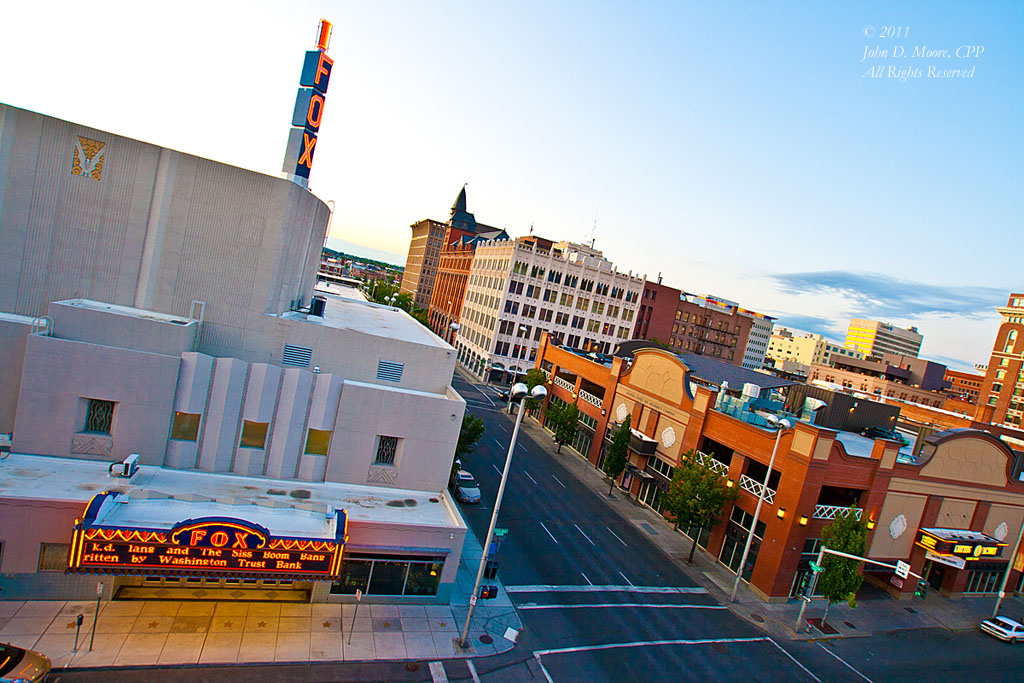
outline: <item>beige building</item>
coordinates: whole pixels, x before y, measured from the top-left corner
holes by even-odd
[[[130,492],[131,501],[167,499],[156,528],[171,530],[192,517],[229,517],[254,528],[266,526],[280,544],[345,542],[342,519],[362,520],[350,548],[314,580],[295,575],[147,570],[162,588],[174,584],[207,590],[264,589],[302,591],[303,599],[330,599],[363,590],[371,600],[415,595],[414,600],[445,601],[453,585],[466,528],[445,487],[466,403],[451,387],[455,349],[398,309],[317,292],[313,285],[330,211],[320,199],[291,182],[0,104],[0,432],[9,432],[13,456],[0,462],[0,479],[8,483],[0,497],[0,589],[6,597],[84,598],[94,591],[89,577],[51,578],[68,555],[73,533],[106,533],[77,526],[92,495],[111,486]],[[431,584],[410,594],[403,583],[373,584],[365,570],[373,562],[393,563],[411,574],[434,564]],[[148,580],[127,568],[114,582],[114,590],[144,588]],[[122,481],[99,475],[127,460],[139,463],[139,473]],[[139,513],[118,523],[128,536],[152,508],[139,502]],[[81,489],[59,477],[61,472],[81,472]],[[215,476],[218,484],[207,489],[187,482]],[[396,501],[409,509],[397,516],[382,509]],[[268,527],[257,507],[275,508]],[[310,526],[311,511],[322,523]]]
[[[400,291],[413,294],[413,303],[420,308],[427,308],[430,302],[447,225],[431,219],[424,219],[411,225],[412,234]]]
[[[864,358],[863,354],[858,351],[849,349],[828,340],[821,335],[808,333],[798,336],[791,331],[783,327],[776,327],[769,342],[766,357],[773,359],[776,363],[776,367],[781,367],[783,363],[787,361],[808,367],[812,365],[828,365],[834,356],[843,356],[855,358]]]

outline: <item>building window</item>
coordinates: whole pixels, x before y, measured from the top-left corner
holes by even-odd
[[[110,434],[112,419],[114,408],[114,402],[105,400],[93,399],[89,398],[88,403],[84,431],[97,433]]]
[[[378,465],[387,465],[394,466],[395,462],[399,438],[390,436],[380,436],[374,463]]]
[[[327,455],[331,434],[332,432],[328,430],[309,429],[304,453],[314,455]]]
[[[70,548],[70,544],[54,543],[40,543],[38,571],[64,571],[68,565],[68,557]]]
[[[368,595],[403,595],[426,596],[436,595],[444,562],[444,557],[394,556],[377,556],[366,554],[354,554],[343,561],[340,573],[340,580],[333,583],[330,590],[331,594],[354,594],[357,589]]]
[[[243,430],[239,447],[265,449],[266,436],[269,423],[254,422],[243,419]]]
[[[201,415],[175,411],[170,438],[176,440],[190,441],[194,442],[197,441]]]

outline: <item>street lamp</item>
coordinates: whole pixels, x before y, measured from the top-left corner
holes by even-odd
[[[450,322],[449,328],[451,331],[450,340],[449,344],[450,343],[453,347],[455,339],[456,332],[460,329],[460,325],[456,322]]]
[[[521,350],[519,363],[525,363],[526,341],[524,338],[524,343]],[[517,342],[521,334],[527,331],[526,325],[519,325],[517,332]],[[513,372],[513,383],[518,379],[519,365],[515,364]],[[512,398],[512,394],[510,391],[507,409],[511,411]],[[515,360],[514,355],[512,360]]]
[[[764,498],[769,482],[783,432],[792,427],[792,423],[786,419],[781,420],[773,415],[767,415],[766,420],[777,427],[775,442],[763,484],[760,490],[757,503],[740,562],[730,596],[730,603],[735,601],[736,594],[741,580],[745,564],[749,554],[760,512],[764,502]]]
[[[547,391],[543,385],[537,385],[530,391],[524,383],[517,383],[511,388],[510,395],[519,401],[519,408],[494,506],[488,531],[484,543],[477,575],[471,598],[464,628],[459,643],[460,648],[467,648],[467,638],[471,619],[485,568],[491,542],[501,504],[520,427],[524,413],[524,406],[528,393],[530,398],[537,399],[542,399],[546,397]]]

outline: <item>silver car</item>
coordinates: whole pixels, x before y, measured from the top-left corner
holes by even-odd
[[[1016,643],[1024,640],[1024,625],[1011,619],[1002,616],[998,616],[991,619],[987,619],[980,624],[980,629],[985,632],[996,637],[1011,643]]]
[[[470,473],[464,470],[459,470],[456,476],[454,484],[454,491],[456,499],[464,503],[479,503],[481,499],[481,494],[478,484]]]
[[[51,660],[40,653],[7,644],[0,643],[0,683],[37,683],[44,680],[51,669]]]

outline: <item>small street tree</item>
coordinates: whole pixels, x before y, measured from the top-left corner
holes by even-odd
[[[535,386],[547,384],[547,376],[540,368],[531,368],[526,374],[523,380],[530,392]],[[526,408],[532,410],[540,407],[543,399],[526,398]]]
[[[826,621],[831,603],[841,601],[847,601],[851,607],[856,607],[855,594],[862,584],[863,578],[858,572],[859,561],[825,553],[822,561],[823,571],[818,578],[817,588],[827,601],[822,623]],[[856,509],[852,507],[847,510],[836,514],[834,521],[822,529],[822,542],[827,548],[858,556],[864,556],[866,548],[867,525],[865,521],[858,519]]]
[[[688,562],[692,563],[699,534],[702,529],[714,526],[719,520],[725,503],[735,499],[739,492],[726,486],[726,480],[717,473],[703,466],[696,458],[695,451],[692,449],[681,455],[680,465],[674,469],[673,478],[669,489],[662,499],[664,508],[674,516],[676,528],[697,529],[696,534],[691,531],[692,541]]]
[[[556,453],[560,453],[560,450],[563,444],[570,442],[575,438],[580,412],[576,406],[571,404],[561,404],[556,408],[555,415],[555,422],[551,426],[557,446]],[[558,404],[549,404],[549,408],[553,405]],[[549,422],[551,420],[549,411]]]
[[[630,422],[631,416],[628,415],[615,432],[602,468],[606,475],[610,477],[611,481],[608,495],[612,496],[615,480],[624,472],[628,457],[628,451],[631,437]]]
[[[475,451],[478,443],[484,432],[484,424],[482,419],[467,411],[464,415],[455,451],[451,469],[451,476],[453,479],[457,472],[463,457]]]

